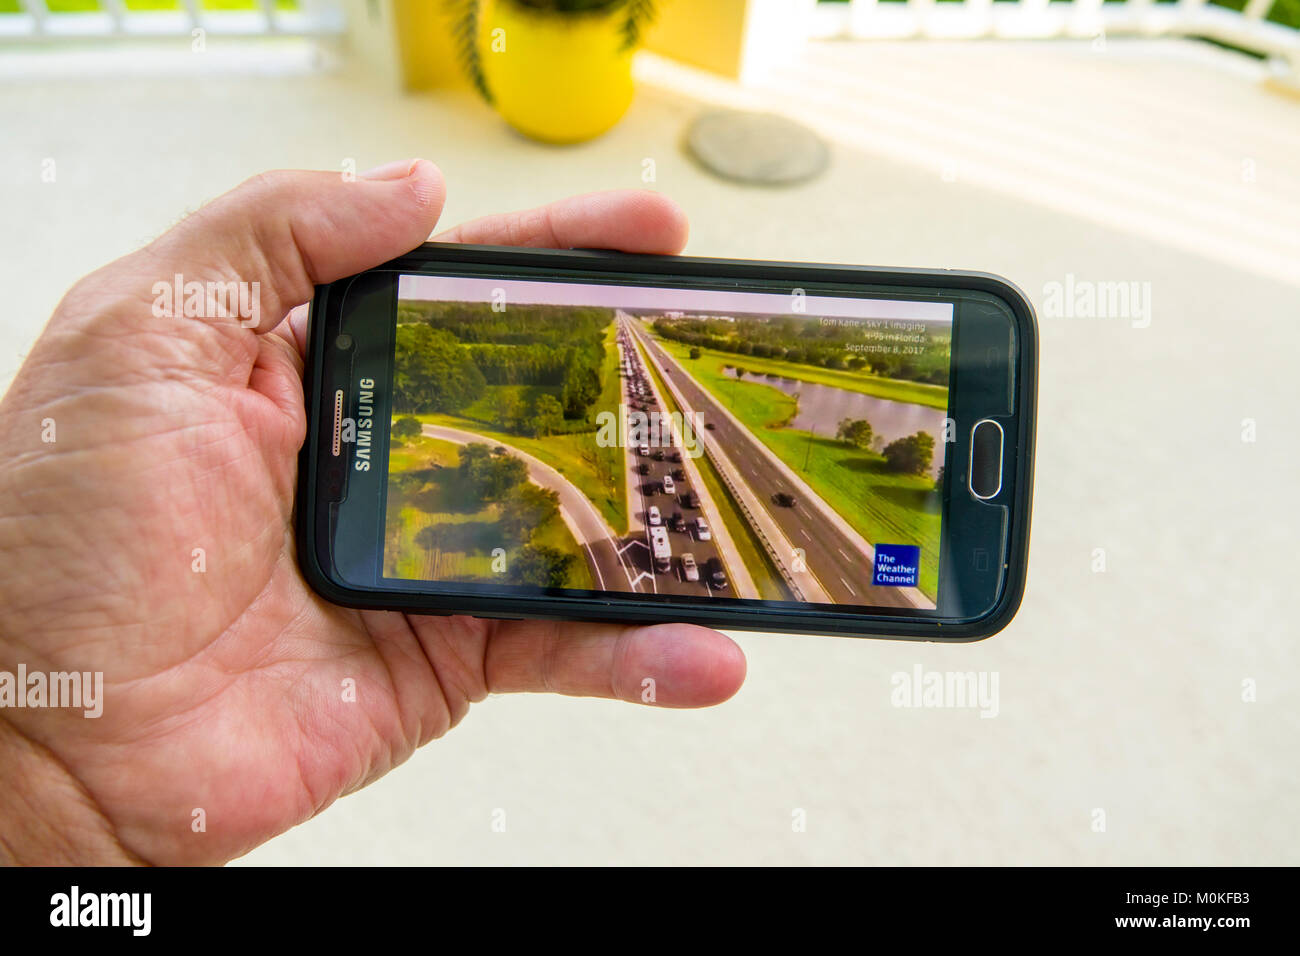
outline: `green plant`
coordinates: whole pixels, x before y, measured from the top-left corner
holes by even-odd
[[[867,419],[858,419],[844,418],[839,424],[836,437],[854,447],[861,449],[870,449],[874,436],[873,428]]]
[[[539,12],[561,16],[608,12],[621,8],[625,11],[618,29],[624,40],[619,52],[631,50],[641,42],[645,29],[652,23],[656,15],[656,0],[502,0]],[[478,41],[481,0],[442,0],[451,20],[459,65],[485,100],[492,104],[493,98],[483,71]]]
[[[628,50],[634,48],[641,42],[644,30],[652,24],[656,15],[655,0],[627,0],[626,5],[627,11],[620,29],[624,37],[623,50]]]
[[[443,0],[444,7],[452,21],[452,32],[461,69],[487,103],[492,104],[493,98],[484,74],[478,42],[479,26],[480,0]]]
[[[391,430],[393,436],[399,439],[406,440],[420,435],[422,430],[421,423],[415,418],[410,416],[406,416],[397,419],[394,423]]]
[[[928,433],[921,430],[912,435],[897,439],[884,448],[884,456],[891,469],[900,473],[917,475],[925,473],[930,468],[933,458],[934,438]]]

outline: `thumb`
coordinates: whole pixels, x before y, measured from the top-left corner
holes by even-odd
[[[431,162],[417,159],[388,164],[349,180],[330,172],[279,171],[260,174],[193,214],[144,250],[159,283],[183,289],[187,283],[240,283],[243,304],[257,306],[254,317],[237,312],[232,318],[263,333],[277,326],[291,308],[309,300],[315,286],[370,268],[410,251],[429,236],[441,212],[446,192],[440,171]]]

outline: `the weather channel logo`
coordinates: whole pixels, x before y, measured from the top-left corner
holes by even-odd
[[[918,582],[918,574],[920,555],[920,547],[915,545],[881,544],[875,547],[873,578],[872,583],[876,586],[916,586]]]

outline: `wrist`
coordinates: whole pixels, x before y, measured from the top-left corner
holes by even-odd
[[[112,827],[83,786],[47,749],[25,736],[0,713],[0,765],[6,769],[0,783],[0,865],[128,865],[142,862],[119,844]]]

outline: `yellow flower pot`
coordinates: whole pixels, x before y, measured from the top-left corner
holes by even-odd
[[[599,136],[616,124],[629,107],[633,94],[632,49],[625,49],[621,26],[627,13],[620,3],[612,9],[576,14],[538,11],[511,0],[484,0],[480,18],[479,47],[483,75],[498,112],[512,126],[529,137],[549,143],[576,143]]]

